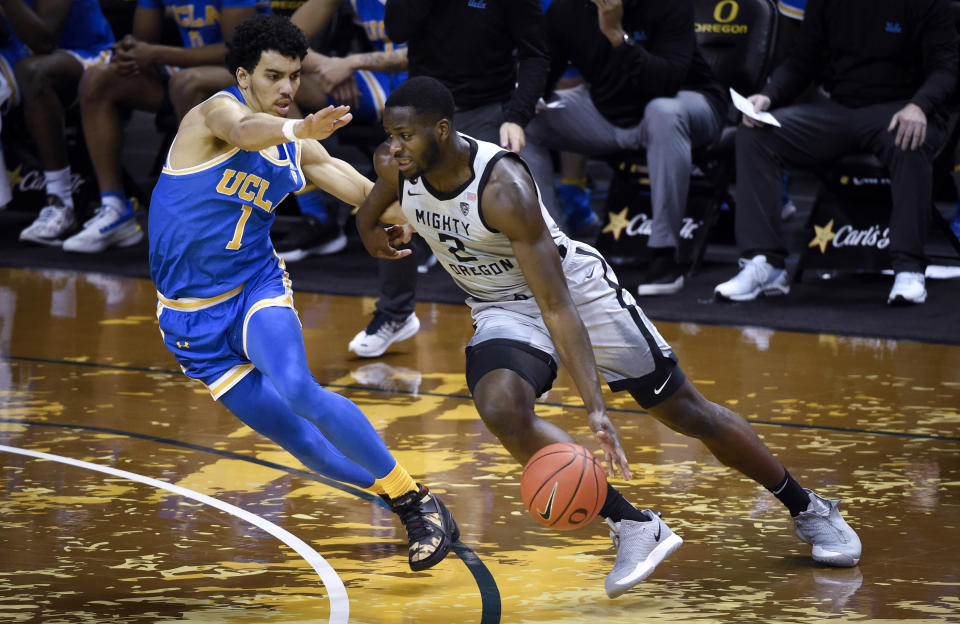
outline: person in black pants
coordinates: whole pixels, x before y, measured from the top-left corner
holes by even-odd
[[[386,0],[385,31],[392,42],[408,46],[408,76],[426,75],[439,80],[453,93],[458,129],[478,139],[494,142],[515,153],[520,153],[525,144],[524,126],[533,118],[537,101],[543,92],[550,65],[540,0]],[[380,291],[373,320],[349,342],[349,350],[362,357],[379,357],[395,342],[411,338],[421,326],[413,311],[418,266],[413,253],[404,260],[378,260]]]
[[[792,49],[762,91],[749,98],[757,112],[772,109],[782,128],[768,128],[745,115],[737,134],[736,238],[742,256],[739,274],[714,288],[718,300],[747,301],[762,295],[781,295],[790,292],[784,261],[787,252],[780,226],[780,200],[783,165],[807,167],[832,160],[846,153],[868,151],[876,155],[890,171],[893,208],[890,221],[890,252],[895,278],[887,303],[921,303],[926,300],[924,248],[931,214],[933,158],[946,139],[944,107],[957,84],[958,52],[948,0],[808,0],[803,24]],[[829,97],[819,101],[786,106],[815,80]]]

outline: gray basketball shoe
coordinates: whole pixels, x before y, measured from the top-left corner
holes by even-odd
[[[858,564],[861,554],[861,543],[859,537],[843,518],[838,509],[840,500],[831,500],[825,499],[808,489],[804,488],[810,498],[810,503],[807,509],[794,517],[796,534],[800,540],[812,545],[812,557],[817,562],[838,567],[852,567]]]
[[[607,518],[607,523],[611,528],[610,535],[617,550],[617,554],[613,570],[606,576],[605,589],[610,598],[614,598],[622,594],[646,578],[653,572],[654,568],[681,545],[683,540],[677,535],[660,519],[660,515],[649,510],[642,512],[652,519],[644,523],[625,519],[616,523]]]

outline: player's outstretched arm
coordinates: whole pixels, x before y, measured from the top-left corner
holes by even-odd
[[[484,217],[491,227],[503,232],[511,241],[514,252],[529,286],[540,308],[542,316],[557,349],[559,357],[574,379],[588,413],[588,421],[609,460],[608,475],[613,476],[615,467],[627,480],[632,476],[615,429],[607,416],[590,339],[569,292],[557,248],[542,217],[534,183],[525,167],[514,158],[503,158],[495,166],[482,197]]]
[[[288,123],[287,130],[293,137],[301,139],[326,139],[337,129],[347,124],[352,118],[348,106],[330,106],[311,114],[300,120],[288,120],[278,116],[265,113],[257,113],[230,97],[216,97],[208,100],[199,106],[207,128],[215,136],[229,145],[248,151],[258,151],[292,140],[284,132],[284,125]]]
[[[388,217],[388,209],[392,211],[396,209],[399,173],[395,162],[390,153],[388,144],[384,142],[375,151],[374,162],[377,178],[372,190],[361,205],[356,218],[358,232],[368,253],[375,257],[390,259],[399,259],[413,252],[409,249],[398,250],[396,246],[403,242],[409,242],[410,230],[397,224],[385,229],[379,224]]]
[[[373,183],[348,163],[340,159],[332,157],[318,141],[310,140],[302,140],[301,145],[302,152],[301,159],[301,167],[306,177],[315,185],[346,203],[355,207],[360,206],[373,187]]]

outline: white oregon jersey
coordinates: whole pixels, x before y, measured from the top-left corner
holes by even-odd
[[[472,177],[453,192],[444,193],[434,190],[421,176],[412,181],[400,177],[400,203],[406,219],[427,242],[441,265],[467,294],[480,301],[498,301],[524,299],[533,297],[506,235],[489,227],[484,221],[481,200],[486,183],[496,162],[511,153],[492,143],[477,140],[461,134],[470,144]],[[568,245],[569,241],[550,216],[538,196],[542,216],[556,245]]]

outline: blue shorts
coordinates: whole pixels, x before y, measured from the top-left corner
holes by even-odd
[[[246,335],[248,323],[253,313],[263,308],[276,306],[294,308],[291,283],[279,258],[277,266],[254,284],[245,284],[219,296],[205,299],[187,298],[171,300],[158,293],[157,317],[165,346],[173,353],[185,375],[202,382],[216,401],[255,368],[246,351]]]
[[[380,120],[385,101],[392,91],[407,78],[407,73],[390,73],[359,70],[354,75],[361,96],[359,106],[350,110],[355,122],[365,124],[377,124]],[[330,98],[330,104],[336,103]]]

